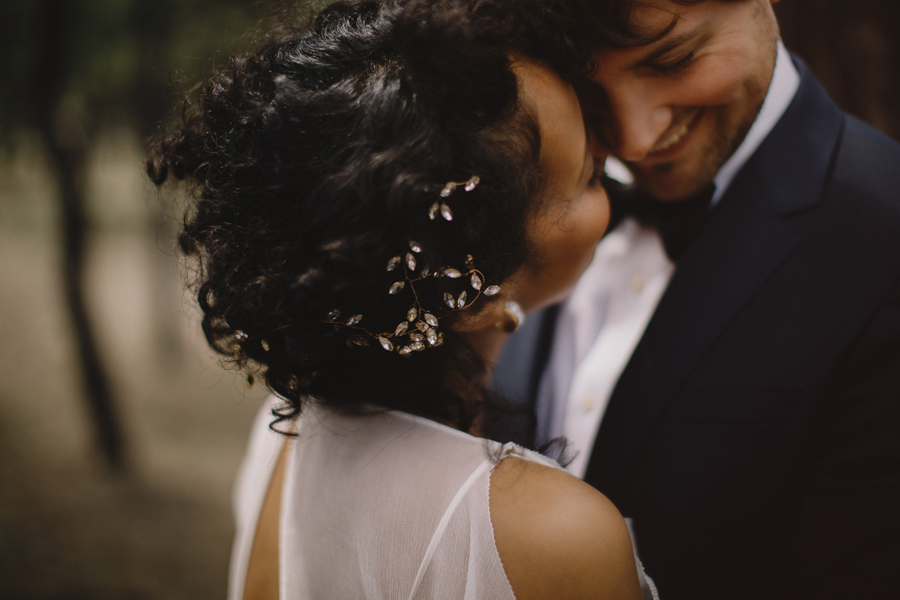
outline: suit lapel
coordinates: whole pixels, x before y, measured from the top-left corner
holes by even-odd
[[[741,307],[800,242],[787,221],[791,215],[814,207],[819,201],[833,152],[839,138],[842,115],[800,62],[801,86],[791,106],[733,183],[704,228],[679,263],[668,288],[613,393],[594,445],[585,480],[613,496],[633,465],[649,433],[675,393]]]

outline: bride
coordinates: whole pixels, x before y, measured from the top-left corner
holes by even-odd
[[[183,250],[198,255],[197,292],[208,342],[249,374],[261,376],[275,395],[257,419],[236,491],[238,526],[232,562],[229,599],[455,598],[584,598],[637,599],[656,595],[634,558],[624,519],[604,496],[537,452],[477,437],[490,420],[515,416],[489,388],[490,367],[505,338],[529,311],[557,301],[568,292],[589,262],[608,221],[608,201],[598,179],[606,154],[588,133],[570,80],[587,67],[589,54],[555,36],[554,16],[532,0],[412,0],[405,2],[337,2],[320,13],[309,28],[281,32],[256,55],[238,58],[199,88],[194,101],[186,101],[180,125],[156,142],[147,169],[157,186],[172,178],[189,182],[191,203],[180,239]],[[516,438],[527,446],[530,432]]]

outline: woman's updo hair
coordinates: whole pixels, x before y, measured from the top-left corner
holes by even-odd
[[[420,243],[419,268],[463,267],[469,254],[488,285],[503,283],[530,255],[525,223],[540,206],[540,136],[534,118],[522,104],[510,53],[524,53],[569,76],[588,68],[589,52],[555,33],[565,15],[540,0],[416,0],[405,2],[339,1],[326,8],[308,25],[275,33],[256,55],[237,57],[193,92],[183,105],[180,125],[153,143],[147,172],[158,186],[171,177],[190,183],[193,193],[180,238],[181,249],[200,258],[195,282],[206,338],[217,351],[258,376],[287,403],[275,415],[280,419],[293,418],[308,400],[349,409],[371,404],[414,412],[469,428],[485,402],[492,403],[483,364],[463,339],[447,327],[464,313],[446,308],[444,293],[457,297],[469,280],[430,277],[391,295],[388,291],[399,275],[386,269],[389,258],[407,253],[411,239]],[[393,331],[413,303],[413,291],[422,306],[439,318],[444,344],[405,356],[384,350],[375,338],[363,346],[355,329],[328,321],[335,308],[346,318],[359,313],[368,332]],[[472,192],[456,191],[447,201],[455,215],[452,221],[428,216],[445,182],[466,180],[475,174],[482,181]]]

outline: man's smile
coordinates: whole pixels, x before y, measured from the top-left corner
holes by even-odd
[[[672,149],[685,139],[704,112],[704,108],[697,108],[689,117],[682,119],[680,124],[675,124],[662,136],[660,141],[651,149],[646,158],[656,159],[659,158],[669,158],[668,154],[676,154],[680,147],[673,151]],[[659,155],[665,152],[665,157]]]

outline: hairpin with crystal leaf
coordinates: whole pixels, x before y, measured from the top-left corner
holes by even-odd
[[[445,201],[459,186],[463,187],[464,191],[469,192],[473,191],[480,182],[480,176],[474,175],[464,182],[454,182],[456,181],[447,182],[442,188],[439,194],[440,199],[434,202],[430,208],[428,214],[430,220],[435,220],[439,213],[445,221],[453,221],[453,214],[449,206]]]
[[[446,291],[443,296],[446,307],[452,312],[466,309],[474,303],[480,295],[494,296],[500,292],[500,285],[484,286],[484,274],[475,268],[472,256],[467,254],[464,271],[448,266],[431,272],[427,266],[416,272],[418,265],[415,255],[422,252],[422,246],[414,241],[409,241],[409,252],[393,257],[387,262],[387,271],[391,272],[403,267],[403,278],[393,283],[388,290],[388,294],[395,295],[408,287],[413,294],[414,302],[407,310],[405,319],[396,326],[393,331],[377,333],[370,331],[360,324],[363,319],[363,314],[355,314],[343,320],[339,309],[333,310],[328,314],[327,321],[358,330],[375,339],[386,351],[395,351],[404,356],[426,348],[440,346],[445,338],[439,330],[439,319],[446,315],[439,317],[421,306],[414,284],[429,277],[457,279],[466,278],[474,294],[470,295],[468,290],[464,290],[457,297]],[[365,346],[370,345],[365,337],[350,337],[347,344]]]
[[[440,346],[443,342],[443,333],[438,331],[440,318],[421,306],[414,284],[428,277],[446,277],[452,279],[466,278],[474,293],[470,299],[466,289],[456,297],[446,291],[443,296],[445,305],[451,311],[463,310],[471,306],[480,295],[495,296],[502,290],[499,285],[484,286],[484,274],[475,268],[473,256],[467,254],[464,271],[448,266],[432,271],[426,265],[417,272],[418,264],[416,255],[422,253],[422,246],[416,241],[408,240],[408,252],[392,257],[387,264],[386,270],[391,273],[402,266],[404,278],[393,282],[387,293],[395,296],[408,286],[415,300],[406,312],[406,320],[400,322],[392,332],[374,333],[360,325],[364,315],[356,313],[343,321],[340,310],[332,310],[327,317],[327,321],[358,330],[375,339],[386,351],[395,351],[404,356],[432,347]],[[453,221],[452,212],[443,200],[450,196],[457,187],[462,186],[467,193],[473,191],[481,180],[476,174],[465,182],[446,182],[439,195],[440,199],[429,209],[429,219],[434,220],[439,212],[446,221]],[[348,338],[348,344],[365,346],[369,345],[368,338],[361,336]]]

